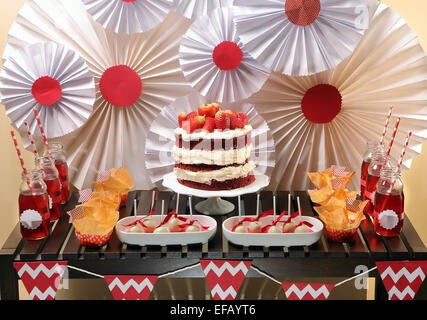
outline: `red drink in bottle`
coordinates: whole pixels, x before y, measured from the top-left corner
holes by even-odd
[[[54,221],[58,220],[61,214],[61,205],[62,199],[61,184],[58,178],[55,179],[49,180],[45,180],[45,182],[47,186],[47,190],[49,198],[49,199],[50,221]]]
[[[66,203],[69,199],[70,194],[69,193],[69,182],[68,169],[68,165],[66,161],[66,157],[61,144],[57,143],[50,144],[50,153],[49,155],[49,150],[45,150],[44,156],[50,155],[54,159],[55,166],[58,172],[61,184],[62,190],[62,203]]]
[[[367,184],[365,190],[365,198],[366,200],[370,200],[365,207],[364,212],[369,215],[373,216],[374,214],[374,199],[376,190],[376,186],[379,179],[379,176],[372,175],[368,174],[367,179]]]
[[[36,159],[36,163],[40,168],[44,175],[44,180],[47,186],[47,191],[49,200],[50,220],[54,221],[58,220],[61,214],[62,193],[61,188],[61,183],[58,175],[58,171],[55,166],[53,158],[50,156],[47,156]]]
[[[391,169],[386,169],[381,172],[381,177],[377,185],[377,191],[375,195],[375,204],[374,227],[376,233],[380,235],[389,237],[398,236],[402,230],[404,217],[404,200],[403,185],[400,179],[400,171],[395,172]]]
[[[360,181],[361,187],[361,196],[362,200],[366,200],[365,191],[367,182],[368,170],[370,164],[375,153],[379,150],[383,151],[383,146],[378,144],[379,143],[372,141],[368,141],[366,147],[365,152],[363,156],[363,160],[361,168],[361,177]]]
[[[32,170],[27,175],[23,174],[23,175],[18,202],[19,202],[19,217],[21,234],[25,239],[32,240],[36,240],[44,238],[49,235],[50,229],[50,214],[48,204],[48,200],[47,187],[43,180],[43,172],[36,170]]]
[[[366,200],[372,200],[367,203],[364,209],[365,214],[373,216],[374,214],[374,207],[375,195],[377,183],[380,177],[380,172],[383,167],[388,168],[390,167],[389,160],[388,156],[386,159],[385,153],[382,149],[378,149],[375,153],[369,165],[368,169],[368,173],[366,181],[366,185],[364,195]]]
[[[61,198],[63,203],[67,202],[69,198],[69,185],[68,170],[68,166],[66,162],[55,161],[55,165],[57,169],[59,174],[59,178],[61,182],[62,188],[62,193]]]

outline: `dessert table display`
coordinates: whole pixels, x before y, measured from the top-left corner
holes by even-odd
[[[229,217],[236,217],[237,211],[227,216],[214,216],[218,227],[214,236],[208,243],[200,244],[161,246],[157,245],[137,246],[121,242],[117,234],[113,233],[107,244],[99,248],[86,248],[80,245],[66,211],[73,209],[80,195],[75,192],[68,203],[64,206],[60,219],[52,224],[52,233],[44,240],[32,241],[26,240],[21,237],[18,224],[14,229],[5,243],[0,253],[1,287],[2,299],[18,299],[18,277],[12,262],[51,261],[68,260],[68,265],[102,275],[136,275],[141,274],[156,275],[170,272],[195,264],[201,259],[239,260],[252,261],[252,266],[275,278],[307,278],[311,277],[340,278],[355,276],[355,266],[362,265],[372,268],[378,262],[392,260],[402,261],[406,260],[415,261],[427,259],[427,249],[407,217],[402,232],[398,237],[389,238],[376,235],[371,218],[362,221],[354,243],[337,243],[328,239],[324,230],[320,240],[309,246],[278,247],[246,246],[235,245],[225,238],[221,225]],[[135,215],[142,216],[150,212],[152,191],[131,191],[128,196],[126,206],[119,209],[121,219]],[[317,217],[306,191],[292,192],[291,204],[293,209],[297,208],[296,196],[300,198],[301,210],[306,217]],[[157,200],[154,209],[154,215],[161,215],[162,200],[168,210],[175,209],[177,194],[166,191],[156,192]],[[257,205],[257,194],[244,194],[241,199],[241,207],[242,215],[254,215]],[[265,191],[260,193],[260,211],[273,210],[273,192]],[[376,299],[387,299],[388,295],[378,271],[373,270],[371,276],[376,278]],[[276,194],[278,211],[287,210],[289,192],[281,191]],[[190,213],[188,197],[180,194],[179,212],[186,215]],[[203,278],[205,274],[200,270],[195,268],[174,277]],[[94,278],[93,274],[80,272],[71,268],[67,271],[69,278]],[[420,288],[415,299],[427,299],[427,289],[425,282]],[[192,208],[204,198],[193,197]],[[238,208],[238,197],[228,199]],[[248,277],[260,277],[260,274],[249,271]],[[137,204],[135,213],[134,200]]]
[[[0,299],[19,299],[18,278],[22,280],[32,299],[55,299],[61,278],[104,278],[114,299],[149,299],[160,277],[205,278],[213,300],[235,300],[246,279],[263,277],[280,286],[288,300],[325,300],[338,285],[375,276],[375,299],[407,300],[426,299],[427,250],[406,214],[402,169],[408,169],[425,139],[426,109],[427,57],[414,33],[397,13],[375,0],[329,0],[221,1],[135,0],[131,1],[81,0],[71,4],[66,0],[30,0],[22,7],[9,33],[0,80],[0,92],[13,128],[11,135],[22,169],[19,197],[19,222],[0,251]],[[24,147],[34,153],[35,169],[29,170],[23,159],[15,130],[23,137]],[[317,283],[290,282],[289,278],[315,278],[325,279]],[[70,194],[70,183],[80,191]]]

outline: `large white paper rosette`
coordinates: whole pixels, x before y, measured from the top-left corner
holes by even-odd
[[[272,71],[294,76],[304,76],[324,71],[335,67],[352,53],[360,41],[369,23],[369,0],[235,0],[234,5],[235,20],[238,33],[243,43],[250,54],[261,63]]]
[[[184,75],[194,88],[204,96],[215,102],[231,102],[245,99],[260,89],[269,76],[269,71],[251,57],[238,37],[233,21],[233,13],[231,8],[219,8],[204,16],[199,17],[192,25],[182,39],[179,54],[180,62]]]
[[[306,172],[314,172],[338,164],[360,173],[363,151],[368,140],[379,141],[390,105],[394,106],[391,127],[395,122],[397,117],[401,117],[400,126],[391,152],[392,162],[396,163],[405,142],[408,131],[412,130],[413,134],[405,156],[404,167],[409,168],[414,157],[421,153],[421,147],[427,136],[427,58],[415,34],[400,16],[384,4],[379,4],[374,12],[370,27],[352,56],[332,70],[306,77],[293,77],[274,73],[261,91],[250,99],[270,127],[276,143],[276,153],[277,164],[271,180],[271,187],[283,190],[306,190],[310,185]],[[350,188],[359,189],[358,179],[352,179]],[[390,138],[393,129],[389,129],[386,144]]]
[[[84,4],[89,14],[105,28],[113,31],[117,33],[124,33],[129,34],[145,32],[154,28],[164,21],[169,12],[172,8],[173,0],[81,0]]]
[[[232,6],[233,0],[174,0],[173,9],[184,16],[189,19],[195,19],[200,16],[208,14],[212,11],[218,8],[223,7],[227,7]]]
[[[0,88],[1,102],[6,106],[6,114],[19,130],[26,130],[24,123],[27,119],[32,132],[36,135],[41,136],[33,110],[37,110],[48,138],[64,136],[82,126],[91,115],[95,98],[95,82],[85,62],[76,52],[54,43],[38,43],[24,47],[17,51],[5,61],[0,76]]]
[[[173,172],[174,163],[175,163],[172,151],[175,144],[175,129],[179,127],[178,120],[179,113],[184,112],[188,113],[197,110],[198,106],[208,102],[206,98],[197,93],[192,93],[184,97],[179,98],[171,104],[163,109],[152,123],[149,130],[145,147],[145,164],[149,175],[153,183],[160,187],[164,175]],[[262,174],[271,175],[276,162],[273,137],[266,122],[259,114],[253,105],[246,103],[243,101],[235,104],[225,104],[221,105],[223,109],[231,108],[238,113],[242,112],[248,115],[249,124],[253,127],[252,136],[252,141],[253,147],[251,155],[251,159],[256,163],[255,173]]]
[[[51,41],[63,44],[77,51],[86,62],[95,79],[97,91],[92,117],[81,128],[59,139],[48,140],[63,143],[66,153],[71,183],[79,189],[91,187],[91,182],[96,180],[97,172],[123,166],[129,169],[137,189],[151,189],[152,184],[145,168],[145,138],[151,123],[164,106],[168,105],[176,99],[189,93],[192,89],[185,81],[178,62],[179,40],[192,22],[173,11],[158,27],[147,33],[129,35],[116,33],[105,29],[88,15],[81,1],[57,0],[34,0],[26,3],[20,12],[9,33],[9,38],[4,57],[13,56],[21,47],[34,42]]]

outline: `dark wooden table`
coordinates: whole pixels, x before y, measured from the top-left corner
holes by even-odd
[[[356,242],[352,244],[335,243],[328,240],[324,234],[318,242],[308,247],[242,247],[231,244],[222,235],[222,222],[237,211],[227,216],[215,217],[218,227],[215,237],[207,244],[183,246],[132,246],[121,243],[114,231],[108,244],[99,249],[89,249],[80,246],[66,212],[75,207],[79,195],[75,192],[69,201],[63,208],[61,218],[52,225],[51,235],[43,240],[29,241],[21,237],[18,224],[13,230],[0,252],[0,266],[1,296],[2,300],[19,299],[18,277],[13,265],[13,261],[36,261],[67,260],[70,265],[101,275],[110,274],[162,274],[195,264],[201,259],[250,259],[255,267],[275,278],[331,278],[335,277],[348,278],[356,275],[355,270],[357,266],[366,266],[366,270],[375,267],[375,261],[396,260],[427,260],[427,250],[407,216],[405,217],[404,229],[400,236],[391,238],[380,237],[375,233],[370,217],[363,221],[359,229]],[[150,211],[152,191],[133,191],[129,193],[126,207],[120,209],[120,218],[135,214],[133,200],[137,199],[136,215],[145,215]],[[162,199],[168,211],[175,208],[177,194],[161,190],[157,195],[155,213],[160,214]],[[296,209],[296,197],[299,196],[304,215],[317,216],[305,191],[292,193],[292,208]],[[256,194],[248,194],[241,197],[241,206],[242,214],[253,215],[256,209]],[[375,298],[379,300],[387,299],[388,295],[376,270],[368,275],[376,278]],[[260,195],[260,212],[273,209],[273,192],[263,191]],[[276,199],[278,212],[288,209],[288,191],[277,192]],[[189,213],[188,197],[181,194],[179,214]],[[181,277],[196,278],[204,278],[199,267],[184,273]],[[91,278],[88,274],[69,269],[68,278]],[[427,300],[427,286],[424,282],[415,298]],[[256,271],[250,270],[247,277],[261,277]],[[193,197],[192,206],[205,199]],[[238,198],[227,198],[237,207]]]

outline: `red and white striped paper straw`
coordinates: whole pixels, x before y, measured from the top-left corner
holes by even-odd
[[[11,134],[14,144],[15,148],[17,152],[18,157],[20,161],[21,166],[24,172],[24,174],[28,174],[28,171],[25,166],[22,155],[21,151],[18,144],[16,136],[14,131],[12,129]]]
[[[393,189],[393,187],[397,179],[398,173],[401,166],[403,162],[403,159],[406,153],[406,150],[409,144],[410,137],[412,136],[412,131],[409,131],[407,136],[406,139],[405,143],[403,147],[400,155],[399,160],[396,167],[396,171],[394,172],[392,182],[388,190],[388,193],[391,193]]]
[[[392,113],[393,107],[391,106],[390,108],[387,116],[385,125],[383,131],[380,141],[379,145],[383,145],[385,137],[390,121],[390,120]]]
[[[38,162],[40,161],[38,151],[34,140],[32,135],[27,119],[26,121],[25,119],[24,124],[26,128],[28,137],[32,146],[35,157]]]
[[[385,158],[383,165],[384,166],[386,162],[387,157],[389,156],[394,142],[395,138],[400,122],[400,118],[401,117],[397,118],[396,122],[391,139],[389,145]]]
[[[29,174],[28,173],[28,170],[26,169],[21,151],[18,144],[16,136],[14,130],[11,130],[11,134],[15,148],[17,152],[18,157],[20,161],[21,166],[25,175]],[[29,180],[27,178],[27,183],[29,187],[31,194],[33,194],[33,191]]]
[[[42,136],[45,144],[48,151],[49,155],[51,155],[51,150],[44,130],[38,113],[36,109],[33,109],[38,125]]]
[[[406,153],[406,150],[409,144],[409,141],[412,135],[412,131],[409,131],[404,145],[401,153],[399,159],[397,166],[397,168],[398,170],[401,166],[403,162],[403,159]]]

